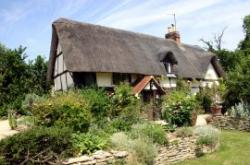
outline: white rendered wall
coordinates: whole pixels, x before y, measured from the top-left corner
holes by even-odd
[[[176,78],[171,78],[165,77],[161,79],[160,82],[161,86],[164,88],[175,88],[176,86]]]
[[[98,87],[112,87],[112,73],[96,73],[96,78]]]
[[[54,69],[54,85],[53,89],[56,91],[60,90],[64,90],[64,91],[68,89],[69,88],[74,86],[73,78],[71,73],[67,71],[66,66],[64,62],[63,54],[62,54],[60,45],[58,42],[57,50],[57,54]]]
[[[210,63],[208,67],[207,71],[205,75],[205,80],[201,82],[201,86],[204,87],[206,86],[211,87],[214,85],[219,85],[219,77],[215,70],[215,69],[211,63]]]

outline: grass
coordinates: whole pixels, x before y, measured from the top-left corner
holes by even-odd
[[[179,165],[249,165],[250,163],[250,133],[245,132],[233,131],[222,131],[221,138],[220,137],[221,144],[220,148],[215,152],[196,159],[188,160],[178,163],[176,164]]]

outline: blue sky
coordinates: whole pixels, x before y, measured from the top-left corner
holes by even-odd
[[[202,45],[199,39],[204,38],[209,40],[213,39],[213,35],[221,32],[223,28],[227,27],[223,40],[223,47],[231,50],[236,48],[239,41],[243,38],[242,21],[245,15],[250,14],[250,0],[0,0],[0,42],[10,48],[15,48],[21,45],[26,46],[29,59],[33,59],[39,54],[48,58],[49,54],[51,39],[51,25],[54,20],[61,17],[69,18],[84,22],[92,23],[107,26],[148,34],[160,37],[163,37],[168,26],[173,23],[173,18],[172,13],[176,13],[177,25],[177,29],[181,34],[181,41],[193,45]]]

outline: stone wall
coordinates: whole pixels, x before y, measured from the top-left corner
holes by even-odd
[[[224,129],[229,130],[235,130],[246,131],[250,132],[250,118],[237,118],[229,116],[214,116],[213,118],[212,125],[216,126],[215,127]]]
[[[206,153],[213,152],[214,148],[212,149],[204,146],[201,148],[196,145],[196,136],[191,136],[193,137],[175,138],[171,139],[168,145],[160,148],[154,164],[157,165],[164,165],[171,164],[188,159],[197,157]],[[128,156],[128,152],[124,151],[109,151],[111,152],[101,150],[96,152],[91,155],[84,155],[79,157],[67,159],[63,164],[68,165],[96,165],[117,164],[124,164],[126,161],[126,157]]]
[[[64,165],[103,165],[110,164],[121,161],[125,161],[125,159],[128,155],[128,152],[124,151],[109,151],[111,152],[105,151],[100,150],[98,151],[97,151],[91,155],[84,155],[79,157],[71,158],[63,162]]]
[[[155,165],[164,165],[171,164],[188,159],[195,158],[204,154],[207,153],[213,152],[215,149],[215,148],[212,149],[204,146],[201,148],[196,145],[196,137],[192,136],[193,137],[177,138],[170,140],[170,144],[168,146],[162,147],[161,147],[158,155],[156,159],[155,160]],[[216,148],[218,147],[217,145]]]

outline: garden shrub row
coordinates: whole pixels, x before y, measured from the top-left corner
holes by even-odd
[[[73,143],[71,141],[71,137],[72,131],[67,128],[58,128],[54,127],[48,128],[42,127],[36,128],[17,134],[0,141],[0,157],[2,157],[0,161],[3,164],[9,165],[18,164],[45,164],[48,162],[58,163],[65,157],[72,156]]]
[[[53,96],[47,96],[39,97],[31,95],[23,102],[23,108],[27,110],[31,116],[33,129],[28,130],[1,141],[0,159],[7,164],[46,164],[49,162],[58,162],[63,158],[70,156],[89,153],[101,149],[108,147],[110,136],[117,131],[129,131],[134,123],[138,121],[140,110],[139,100],[133,95],[131,87],[123,84],[115,88],[115,92],[110,97],[103,90],[95,89],[91,89],[75,90],[61,93],[57,93]]]

